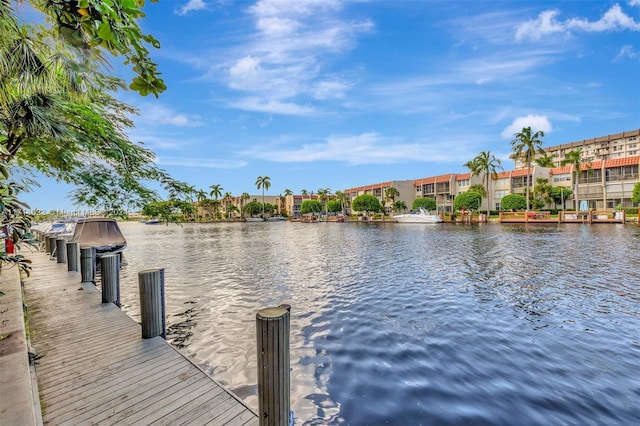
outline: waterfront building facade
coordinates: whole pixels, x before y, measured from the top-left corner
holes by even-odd
[[[611,210],[618,207],[634,207],[631,198],[633,189],[636,183],[640,182],[639,172],[640,166],[640,129],[551,147],[543,149],[548,156],[552,156],[555,167],[549,168],[532,164],[530,169],[519,159],[514,159],[514,170],[499,172],[496,180],[489,180],[489,190],[480,209],[501,210],[501,201],[504,196],[511,194],[526,195],[526,186],[532,191],[538,179],[546,179],[550,185],[571,188],[571,194],[563,203],[570,209],[585,203],[587,208],[595,210]],[[407,190],[399,190],[402,199],[410,209],[415,198],[428,197],[436,201],[438,212],[452,212],[453,202],[456,196],[469,190],[472,185],[478,184],[487,185],[483,182],[484,174],[459,173],[426,177],[412,181],[391,181],[344,190],[351,200],[356,196],[368,193],[375,195],[383,202],[386,189],[390,187],[406,187],[407,182],[412,182],[412,198],[405,197]],[[577,186],[575,180],[574,165],[560,166],[568,153],[581,148],[581,163]]]
[[[400,201],[404,202],[408,209],[410,209],[415,199],[414,193],[413,180],[395,180],[346,189],[343,191],[347,198],[347,214],[351,214],[351,203],[355,197],[366,194],[369,194],[377,197],[383,207],[385,214],[389,214],[393,212],[393,203]],[[390,199],[391,192],[387,192],[390,188],[394,188],[398,195]]]

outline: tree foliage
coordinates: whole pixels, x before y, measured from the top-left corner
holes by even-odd
[[[319,214],[323,211],[322,209],[322,205],[319,201],[315,200],[303,200],[300,207],[300,212],[303,214],[308,214],[310,213]]]
[[[632,194],[632,202],[638,204],[640,204],[640,182],[636,182],[633,189]]]
[[[463,209],[468,210],[478,210],[480,206],[482,198],[477,192],[469,191],[460,194],[455,197],[453,206],[454,210],[459,211]]]
[[[538,210],[543,208],[552,202],[553,202],[553,198],[551,197],[551,193],[552,187],[548,179],[542,178],[538,178],[536,181],[532,196],[531,204],[534,210]]]
[[[152,35],[142,33],[137,21],[145,16],[142,10],[146,0],[32,0],[31,4],[47,16],[47,20],[56,36],[64,41],[70,47],[79,66],[91,66],[96,62],[106,62],[106,55],[123,56],[125,65],[130,65],[132,70],[136,75],[128,87],[144,96],[152,93],[157,97],[166,87],[157,69],[157,64],[152,61],[147,46],[159,48],[160,44]],[[158,0],[149,0],[154,3]]]
[[[329,200],[327,203],[327,211],[333,213],[342,212],[342,202],[338,200]]]
[[[555,205],[560,204],[564,209],[564,204],[568,198],[572,195],[573,191],[569,187],[557,186],[552,186],[549,192],[549,195]]]
[[[352,209],[357,212],[368,212],[375,213],[380,211],[382,207],[377,197],[371,194],[363,194],[354,198],[352,202]]]
[[[525,197],[519,194],[508,194],[502,198],[501,203],[501,208],[504,210],[522,210],[527,208],[527,201]]]
[[[77,203],[103,210],[107,215],[123,215],[126,210],[159,200],[158,194],[146,186],[144,182],[159,182],[172,198],[181,198],[191,190],[186,184],[176,181],[156,166],[154,153],[141,145],[130,141],[125,131],[134,125],[129,116],[138,113],[136,109],[115,99],[110,93],[127,87],[122,80],[102,73],[99,66],[106,61],[101,56],[102,48],[113,54],[122,54],[135,64],[136,72],[147,81],[144,90],[159,91],[157,76],[143,44],[153,40],[141,34],[135,21],[141,14],[138,0],[117,0],[110,2],[91,0],[66,1],[52,0],[31,2],[53,20],[48,27],[20,23],[9,2],[0,0],[0,143],[0,161],[5,164],[38,171],[46,176],[77,186],[71,197]]]
[[[244,213],[249,216],[255,216],[260,214],[262,210],[263,206],[263,204],[256,201],[252,201],[254,202],[247,203],[243,208]]]
[[[433,198],[427,197],[419,197],[414,200],[412,205],[412,209],[417,209],[421,207],[428,211],[432,211],[436,210],[437,206],[435,201]]]

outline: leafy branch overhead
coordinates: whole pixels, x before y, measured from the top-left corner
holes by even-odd
[[[144,96],[151,94],[157,96],[164,91],[166,87],[157,69],[157,64],[152,61],[147,46],[150,45],[154,48],[160,48],[160,43],[151,35],[142,33],[137,21],[146,16],[142,10],[145,4],[145,0],[33,0],[32,4],[49,17],[57,35],[76,50],[88,62],[104,62],[103,50],[114,56],[125,56],[125,64],[129,64],[136,75],[128,87]]]
[[[127,130],[134,126],[130,116],[139,113],[136,109],[116,99],[112,94],[127,87],[122,80],[102,73],[98,68],[104,62],[103,51],[125,55],[148,85],[138,91],[150,91],[157,95],[164,87],[157,79],[155,65],[149,61],[145,43],[156,44],[150,36],[142,35],[135,20],[143,15],[140,9],[144,3],[131,0],[107,1],[32,1],[35,5],[54,21],[52,29],[20,23],[11,6],[12,2],[0,1],[0,124],[0,163],[38,171],[45,175],[79,187],[72,194],[75,201],[114,215],[159,199],[158,195],[146,186],[145,182],[157,182],[176,199],[188,192],[188,186],[171,178],[167,173],[156,166],[154,152],[128,138]]]

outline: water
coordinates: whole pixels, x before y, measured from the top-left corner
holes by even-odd
[[[165,268],[169,340],[257,411],[255,313],[264,307],[288,303],[292,306],[291,328],[292,404],[297,424],[375,425],[462,424],[636,424],[640,423],[640,230],[636,225],[482,225],[478,226],[401,224],[311,224],[280,222],[168,225],[121,224],[129,244],[121,278],[123,310],[139,321],[137,271],[157,267]]]

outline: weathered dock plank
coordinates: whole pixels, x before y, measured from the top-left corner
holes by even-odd
[[[66,265],[57,263],[41,252],[28,255],[35,262],[32,276],[24,283],[32,345],[40,358],[36,367],[44,424],[172,424],[258,425],[257,416],[236,397],[225,389],[161,338],[141,339],[141,326],[112,304],[102,304],[100,292],[90,285],[80,283],[80,273],[67,271]]]

